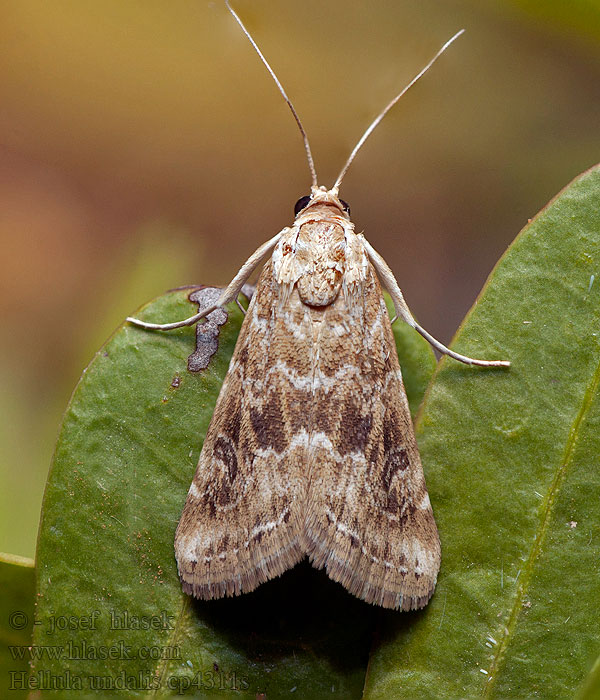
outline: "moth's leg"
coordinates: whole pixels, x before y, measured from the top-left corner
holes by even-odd
[[[127,322],[146,329],[155,330],[168,330],[193,325],[206,316],[217,309],[225,306],[232,301],[236,300],[242,288],[252,273],[274,247],[282,235],[282,231],[258,248],[243,265],[228,286],[224,289],[216,303],[200,311],[196,314],[184,320],[165,324],[150,323],[131,317],[127,317]]]
[[[499,360],[489,361],[471,358],[455,352],[449,349],[436,339],[423,328],[419,325],[415,323],[414,327],[430,344],[441,352],[457,360],[466,364],[487,367],[510,367],[510,361],[503,361]]]
[[[471,358],[452,351],[431,335],[415,321],[404,299],[398,284],[391,270],[381,255],[363,237],[363,243],[370,259],[376,270],[384,286],[392,297],[396,314],[392,322],[399,317],[416,330],[435,348],[442,353],[466,364],[490,367],[510,367],[510,361],[488,361]]]

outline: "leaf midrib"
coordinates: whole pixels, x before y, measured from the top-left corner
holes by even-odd
[[[181,632],[183,628],[184,620],[190,616],[191,610],[190,598],[186,595],[182,595],[180,611],[173,628],[169,634],[165,648],[171,649],[175,648]],[[154,698],[158,696],[163,688],[163,681],[169,667],[169,663],[175,660],[171,658],[161,658],[157,664],[155,672],[155,678],[158,682],[154,684],[153,690],[149,694],[144,697],[148,698]]]

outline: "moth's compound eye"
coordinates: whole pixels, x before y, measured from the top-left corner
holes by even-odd
[[[340,199],[340,203],[341,203],[345,212],[349,215],[350,215],[350,207],[345,201]]]
[[[294,207],[294,215],[297,216],[309,203],[311,199],[311,196],[304,196],[299,199],[296,203]]]

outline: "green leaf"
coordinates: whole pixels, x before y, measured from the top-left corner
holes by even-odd
[[[205,602],[194,601],[182,593],[173,552],[174,533],[194,471],[202,441],[241,325],[241,312],[232,304],[228,322],[220,328],[219,349],[206,370],[192,374],[186,370],[186,359],[195,350],[194,329],[187,328],[168,333],[150,332],[127,325],[119,329],[95,357],[83,375],[67,408],[45,494],[37,557],[38,575],[38,605],[34,644],[65,648],[61,659],[41,658],[35,664],[31,681],[47,686],[47,676],[64,678],[68,668],[69,690],[115,689],[126,696],[183,692],[208,697],[252,697],[259,691],[274,699],[297,691],[297,697],[361,697],[376,609],[349,595],[323,573],[305,564],[239,598]],[[407,328],[398,331],[412,405],[419,404],[435,363],[426,342],[416,341],[414,331]],[[187,301],[187,291],[175,291],[158,299],[139,314],[146,320],[163,321],[184,318],[195,311]],[[142,623],[150,629],[134,629]]]
[[[598,700],[600,697],[600,656],[599,656],[581,687],[580,691],[577,695],[577,700]]]
[[[442,362],[424,404],[417,432],[433,506],[442,539],[442,567],[435,596],[424,612],[406,615],[385,614],[380,641],[372,653],[365,698],[572,698],[600,652],[600,397],[600,168],[584,173],[562,192],[524,229],[494,270],[484,290],[456,337],[454,349],[469,355],[491,359],[510,359],[514,365],[507,371],[466,367],[447,359]]]
[[[31,643],[34,613],[35,587],[34,564],[33,560],[13,555],[0,553],[0,623],[0,676],[2,680],[2,695],[12,698],[27,697],[29,690],[27,683],[29,667],[29,658],[28,648]]]

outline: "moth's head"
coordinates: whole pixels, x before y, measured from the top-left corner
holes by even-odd
[[[311,194],[300,198],[296,203],[294,209],[295,218],[304,217],[311,213],[311,209],[317,207],[321,208],[325,207],[330,208],[333,215],[342,216],[349,221],[350,219],[350,207],[345,201],[339,198],[337,188],[333,188],[329,190],[323,186],[313,186],[311,189]]]

